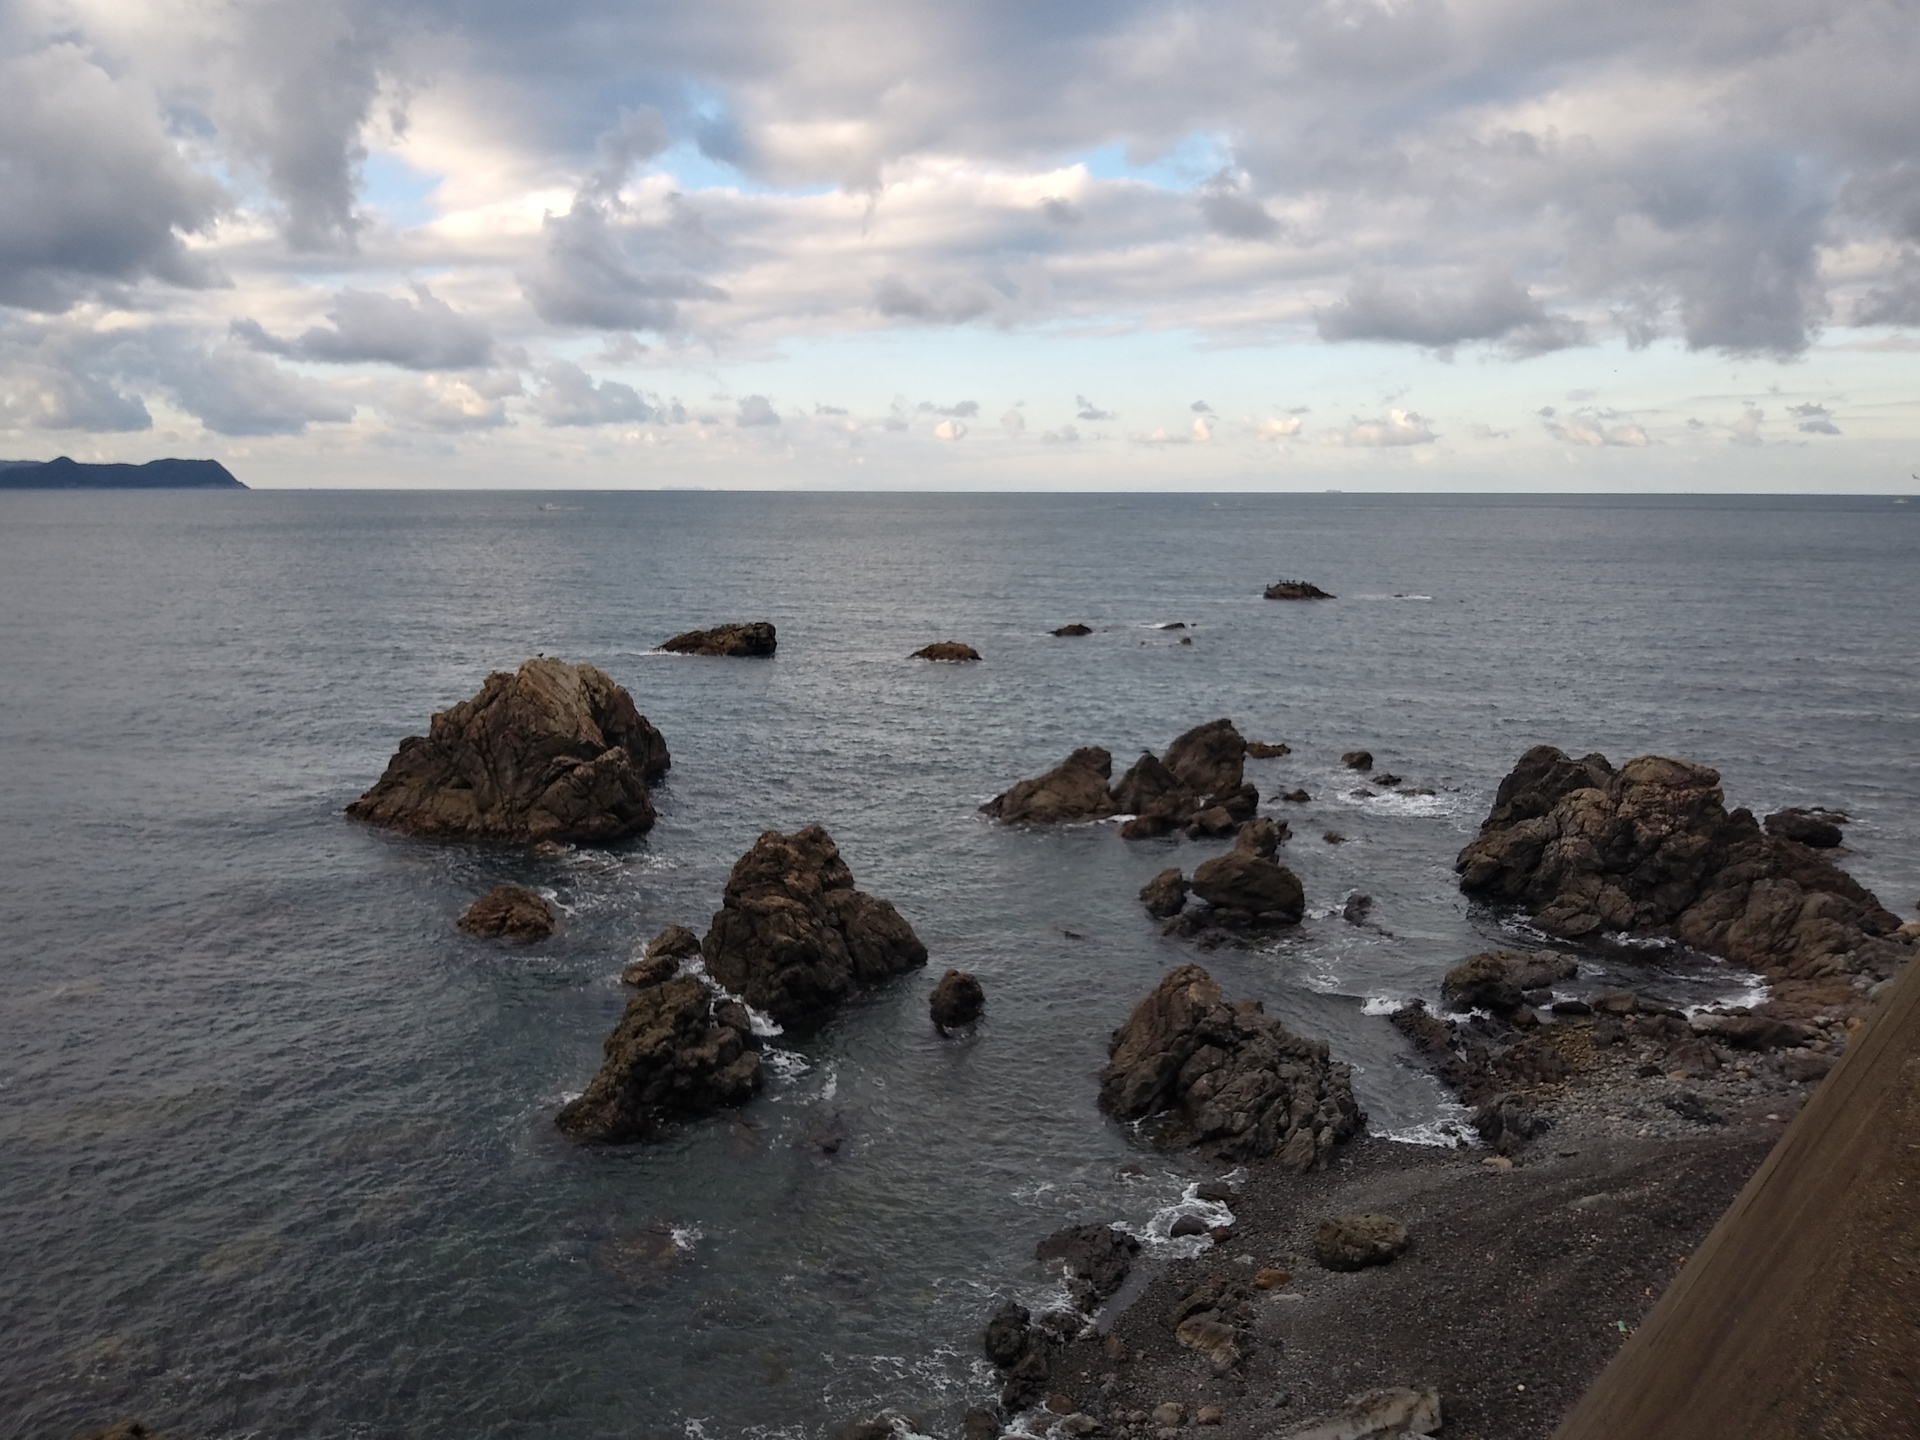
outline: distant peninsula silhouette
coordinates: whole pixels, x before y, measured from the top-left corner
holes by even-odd
[[[164,458],[137,465],[122,463],[84,463],[62,456],[50,461],[0,461],[0,490],[39,489],[248,489],[217,460]]]

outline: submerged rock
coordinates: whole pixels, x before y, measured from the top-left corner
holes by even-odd
[[[949,968],[944,974],[930,997],[930,1013],[933,1023],[944,1032],[974,1022],[984,1011],[985,1000],[983,987],[974,975]]]
[[[766,831],[732,869],[723,901],[701,946],[707,970],[714,980],[783,1026],[807,1027],[819,1023],[852,993],[924,964],[928,951],[890,902],[858,890],[830,835],[817,824],[790,835]]]
[[[583,1094],[559,1111],[555,1125],[572,1138],[615,1143],[655,1139],[674,1121],[695,1118],[747,1101],[762,1087],[761,1059],[754,1049],[747,1017],[739,1005],[720,1003],[699,978],[688,975],[647,986],[634,995],[604,1046],[605,1062]]]
[[[525,942],[546,938],[555,929],[555,916],[547,901],[535,892],[518,884],[502,884],[475,901],[456,923],[461,930],[478,936],[501,937]]]
[[[1667,937],[1755,969],[1775,984],[1775,1005],[1848,1003],[1854,998],[1853,974],[1886,979],[1908,958],[1912,945],[1896,933],[1900,922],[1851,877],[1798,842],[1765,833],[1748,810],[1726,810],[1717,771],[1682,760],[1642,756],[1615,771],[1601,755],[1574,760],[1550,746],[1528,750],[1499,788],[1491,814],[1455,863],[1463,892],[1491,901],[1520,904],[1550,934],[1574,939],[1610,932]]]
[[[636,709],[629,694],[595,666],[541,658],[525,662],[516,673],[491,673],[477,695],[433,716],[428,736],[405,738],[377,783],[346,809],[348,814],[374,824],[416,835],[473,840],[606,842],[648,830],[656,820],[648,784],[665,773],[671,762],[663,736]]]
[[[1254,1158],[1278,1152],[1286,1165],[1301,1171],[1323,1167],[1335,1144],[1355,1133],[1365,1119],[1353,1098],[1349,1067],[1330,1062],[1326,1044],[1297,1037],[1262,1012],[1259,1001],[1224,1003],[1218,984],[1199,966],[1183,965],[1170,972],[1113,1036],[1098,1098],[1103,1112],[1123,1121],[1166,1115],[1161,1137],[1166,1143],[1206,1145],[1226,1159]]]
[[[1102,748],[1087,747],[1074,751],[1063,763],[1045,774],[1019,782],[981,807],[982,812],[1003,823],[1051,824],[1084,822],[1106,818],[1122,813],[1108,789],[1112,756]]]
[[[1092,634],[1092,627],[1079,623],[1071,623],[1055,629],[1051,633],[1057,637],[1078,637]]]
[[[911,658],[940,662],[975,662],[981,659],[979,653],[970,646],[960,642],[944,641],[930,644],[912,653]]]
[[[1336,597],[1308,582],[1297,580],[1282,580],[1270,585],[1263,592],[1265,598],[1271,600],[1311,600],[1332,599]]]
[[[770,622],[724,623],[709,629],[684,632],[664,642],[658,649],[666,652],[708,656],[753,658],[774,656],[777,648],[776,629]]]

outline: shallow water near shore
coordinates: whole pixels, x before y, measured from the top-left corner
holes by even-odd
[[[1682,755],[1720,768],[1732,805],[1828,804],[1851,814],[1845,866],[1903,915],[1920,895],[1919,511],[1884,500],[578,494],[0,495],[0,864],[0,1275],[7,1277],[0,1435],[60,1436],[135,1413],[181,1437],[822,1435],[884,1404],[945,1424],[993,1391],[976,1335],[995,1292],[1045,1293],[1034,1240],[1076,1219],[1152,1220],[1205,1168],[1103,1120],[1093,1102],[1107,1035],[1162,973],[1189,958],[1350,1062],[1375,1131],[1427,1137],[1447,1108],[1380,1013],[1474,951],[1525,933],[1459,896],[1450,865],[1525,747]],[[930,947],[930,967],[864,999],[815,1036],[780,1036],[768,1091],[749,1107],[641,1149],[566,1143],[550,1117],[591,1075],[623,1002],[617,971],[664,924],[706,925],[732,863],[762,829],[828,826],[862,887],[892,899]],[[340,813],[430,715],[537,652],[595,662],[628,688],[673,749],[656,830],[636,843],[551,856],[419,842],[359,827]],[[1161,938],[1134,896],[1157,869],[1192,866],[1220,845],[1121,841],[1111,824],[1042,832],[990,828],[977,804],[1088,743],[1131,757],[1217,715],[1294,754],[1247,764],[1308,891],[1308,921],[1262,947],[1201,952]],[[565,912],[555,938],[525,949],[461,936],[453,917],[500,880],[533,884]],[[1593,958],[1586,984],[1636,983],[1691,1002],[1739,992],[1743,976],[1627,949]],[[728,662],[650,653],[678,629],[762,617],[780,628],[777,659]],[[943,1040],[928,1024],[925,996],[948,965],[980,975],[990,1009],[977,1034]],[[1359,746],[1416,793],[1384,792],[1338,764]],[[979,666],[929,665],[905,657],[940,638],[978,647]],[[1263,584],[1309,578],[1338,601],[1266,603]],[[1369,927],[1339,916],[1354,891],[1375,897]]]

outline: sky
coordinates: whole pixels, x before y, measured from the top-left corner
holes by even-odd
[[[1097,0],[680,0],[0,0],[0,458],[214,456],[253,486],[1914,492],[1920,458],[1920,0]]]

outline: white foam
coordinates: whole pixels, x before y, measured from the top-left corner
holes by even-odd
[[[1457,1102],[1449,1101],[1439,1106],[1437,1115],[1428,1121],[1396,1129],[1369,1130],[1372,1137],[1407,1144],[1443,1148],[1459,1148],[1463,1143],[1468,1148],[1480,1148],[1483,1142],[1470,1124],[1471,1109]]]
[[[763,1064],[780,1080],[791,1081],[808,1072],[812,1067],[810,1061],[796,1052],[771,1047],[763,1051]]]
[[[675,1248],[690,1253],[698,1241],[704,1237],[703,1232],[696,1226],[674,1227],[670,1232],[670,1239]]]
[[[1763,979],[1756,975],[1746,978],[1738,987],[1714,999],[1681,1007],[1683,1011],[1689,1018],[1708,1009],[1738,1007],[1753,1008],[1766,1003],[1771,994],[1770,985]]]
[[[1362,1014],[1370,1016],[1386,1016],[1395,1013],[1407,1003],[1406,998],[1384,995],[1368,996],[1362,1006]]]
[[[766,1040],[784,1034],[784,1029],[768,1015],[755,1009],[740,996],[727,989],[714,979],[707,970],[703,957],[697,956],[682,962],[676,972],[676,977],[697,977],[712,995],[722,1000],[738,1004],[748,1013],[751,1035]]]

